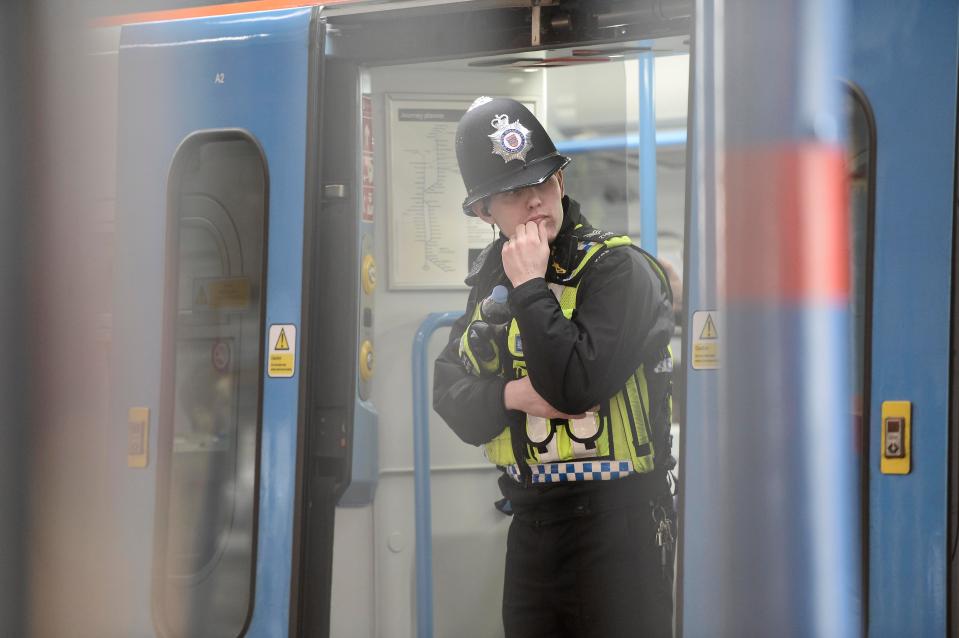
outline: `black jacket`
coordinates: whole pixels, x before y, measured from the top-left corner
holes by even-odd
[[[641,363],[657,364],[673,333],[673,319],[668,293],[640,252],[627,248],[607,250],[589,262],[579,285],[576,311],[570,321],[563,316],[559,302],[546,285],[552,269],[548,268],[547,279],[536,278],[513,290],[502,268],[501,251],[505,237],[499,236],[477,259],[465,282],[472,287],[464,316],[452,326],[449,343],[435,362],[433,403],[435,409],[463,441],[475,445],[486,443],[499,434],[510,419],[522,418],[523,414],[506,411],[502,396],[507,379],[496,377],[480,378],[469,374],[458,357],[458,344],[477,302],[485,298],[498,283],[509,287],[509,306],[519,325],[528,374],[535,390],[556,409],[571,414],[582,413],[614,395]],[[575,201],[563,197],[564,219],[558,236],[551,245],[552,258],[566,268],[575,256],[575,240],[567,233],[576,223],[588,224]],[[658,397],[650,396],[651,411],[665,409],[668,389],[661,390]]]

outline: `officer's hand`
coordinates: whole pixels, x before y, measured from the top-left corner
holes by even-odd
[[[532,385],[528,376],[517,380],[510,381],[506,384],[504,392],[504,404],[507,409],[521,411],[529,415],[547,418],[557,418],[576,419],[584,417],[584,414],[570,415],[557,410],[538,394]]]
[[[544,277],[550,253],[545,222],[541,220],[539,224],[532,222],[517,226],[516,231],[512,238],[504,244],[502,251],[502,259],[505,273],[510,280],[514,288],[532,279]]]

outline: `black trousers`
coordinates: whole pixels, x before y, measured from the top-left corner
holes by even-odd
[[[613,638],[668,637],[672,635],[672,580],[664,576],[661,552],[656,543],[657,524],[653,519],[650,499],[636,499],[626,503],[605,501],[595,495],[561,500],[545,508],[539,507],[516,511],[508,533],[503,611],[506,638]]]

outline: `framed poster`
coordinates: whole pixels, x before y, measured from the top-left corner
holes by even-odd
[[[387,193],[389,225],[389,289],[465,289],[463,281],[474,258],[494,237],[490,226],[476,218],[462,214],[462,205],[466,192],[458,168],[455,152],[455,133],[458,122],[475,98],[462,96],[412,95],[386,95],[387,117],[388,188]],[[535,100],[528,98],[517,98],[535,114]]]

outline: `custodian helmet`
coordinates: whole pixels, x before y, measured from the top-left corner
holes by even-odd
[[[569,158],[559,154],[542,125],[525,106],[513,99],[481,97],[475,100],[458,124],[455,145],[458,164],[468,194],[462,205],[466,215],[473,215],[472,205],[490,195],[541,183],[570,162]]]

